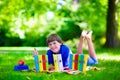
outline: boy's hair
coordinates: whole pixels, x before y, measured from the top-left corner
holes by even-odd
[[[51,42],[54,41],[59,41],[57,42],[62,43],[62,39],[56,34],[51,34],[47,39],[46,41],[47,45]]]

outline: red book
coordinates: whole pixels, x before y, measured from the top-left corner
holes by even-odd
[[[46,71],[46,59],[45,55],[42,55],[42,61],[43,67],[43,71]]]
[[[74,70],[77,70],[78,68],[78,55],[76,53],[74,56]]]

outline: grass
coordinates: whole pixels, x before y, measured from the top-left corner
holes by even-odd
[[[0,50],[0,80],[84,80],[82,79],[87,80],[120,80],[120,67],[119,69],[120,63],[120,50],[118,49],[96,49],[97,55],[99,62],[98,66],[97,64],[96,66],[100,68],[105,68],[105,69],[97,71],[88,71],[85,73],[81,73],[76,75],[72,75],[65,73],[60,73],[56,72],[49,74],[50,73],[41,72],[25,71],[15,71],[13,70],[14,66],[18,64],[18,60],[21,59],[22,59],[26,62],[24,63],[30,66],[29,67],[30,69],[34,67],[34,63],[32,55],[31,55],[33,51],[33,48],[29,47],[16,47],[18,48],[12,47],[1,47]],[[46,50],[46,48],[37,48],[39,52],[39,54],[45,54]],[[87,53],[86,51],[85,53]]]

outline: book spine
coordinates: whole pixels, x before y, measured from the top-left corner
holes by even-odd
[[[59,70],[58,66],[58,62],[57,55],[53,54],[54,62],[55,71],[58,71]]]
[[[86,72],[87,64],[88,59],[88,55],[85,55],[84,58],[83,70],[83,72]]]
[[[77,70],[78,68],[78,56],[79,55],[75,54],[74,59],[74,70]]]
[[[38,73],[39,70],[39,64],[38,59],[38,55],[34,55],[34,58],[35,68]]]
[[[49,56],[45,55],[46,61],[46,71],[48,71],[48,57]]]
[[[45,55],[42,55],[42,61],[43,67],[43,71],[46,71],[46,59]]]
[[[40,71],[43,71],[43,67],[42,60],[42,55],[39,55],[38,58],[39,58],[39,62],[40,66],[38,67],[40,67]]]
[[[84,54],[79,54],[79,69],[77,70],[82,71],[83,69],[84,58]]]
[[[72,69],[72,65],[73,61],[72,63],[73,59],[73,54],[70,54],[69,57],[69,68]]]
[[[56,55],[58,56],[58,61],[59,71],[63,71],[63,64],[61,54]]]

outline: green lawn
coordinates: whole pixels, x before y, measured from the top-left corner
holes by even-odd
[[[26,71],[20,72],[22,71],[15,71],[13,70],[14,66],[18,64],[18,60],[21,59],[23,59],[27,65],[28,65],[30,69],[34,67],[34,61],[32,56],[33,48],[31,47],[16,47],[18,48],[12,47],[0,47],[0,80],[120,80],[120,50],[118,49],[96,49],[97,55],[99,62],[98,66],[97,64],[96,66],[100,68],[104,68],[103,70],[95,71],[87,71],[85,75],[85,73],[81,73],[76,75],[72,75],[65,73],[60,73],[56,72],[49,74],[50,73],[40,72]],[[39,54],[45,54],[46,50],[46,48],[37,48],[39,52]]]

